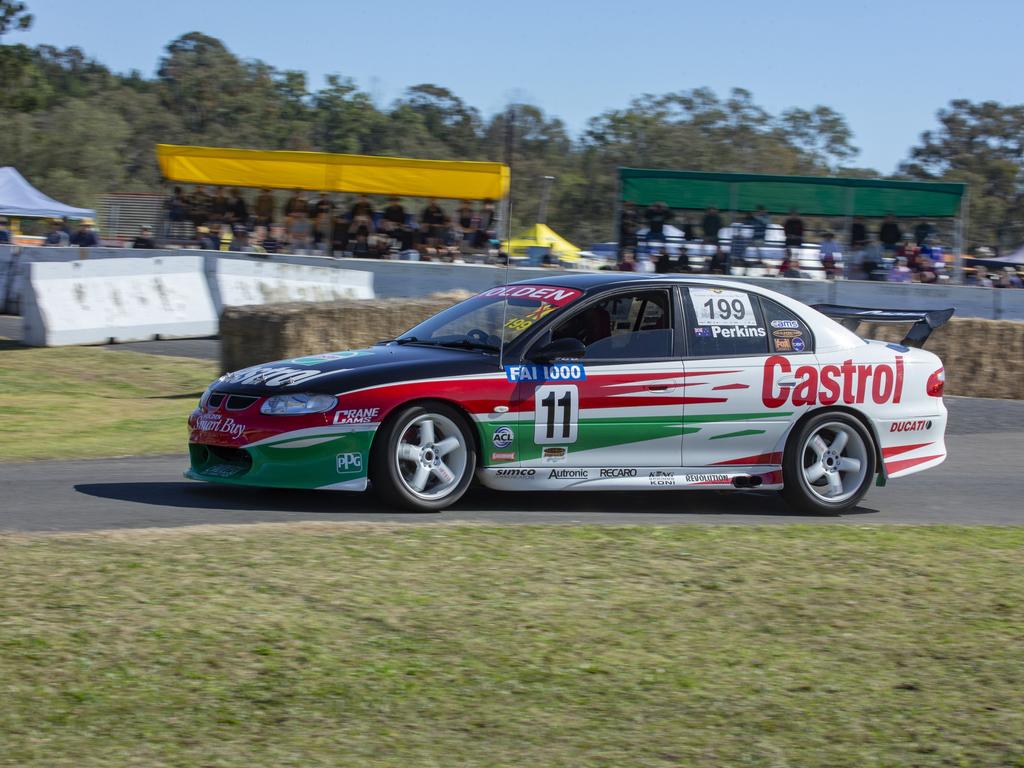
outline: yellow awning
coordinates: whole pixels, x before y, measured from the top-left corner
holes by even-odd
[[[512,256],[527,256],[527,249],[531,247],[547,247],[561,261],[578,261],[580,249],[562,237],[547,225],[538,223],[511,240],[503,244],[506,251]]]
[[[503,198],[509,188],[509,167],[500,163],[460,161],[446,161],[293,151],[270,151],[157,144],[156,151],[162,174],[168,180],[194,184],[272,188],[391,195],[406,197],[429,197],[463,199]]]

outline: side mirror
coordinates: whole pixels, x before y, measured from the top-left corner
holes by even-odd
[[[584,358],[586,353],[586,346],[578,339],[570,337],[555,340],[543,346],[531,355],[531,361],[542,364],[552,363],[557,360],[578,360]]]

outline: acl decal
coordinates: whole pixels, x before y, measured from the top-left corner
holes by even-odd
[[[762,403],[769,408],[778,408],[790,402],[794,405],[834,404],[840,401],[845,404],[863,404],[869,396],[875,404],[893,403],[897,404],[901,402],[904,374],[903,356],[897,356],[894,365],[884,364],[854,364],[852,360],[846,360],[840,365],[822,365],[819,373],[818,367],[807,365],[798,367],[794,372],[791,364],[785,356],[773,355],[765,362],[762,387]],[[776,384],[776,373],[781,374],[792,374],[797,384]]]

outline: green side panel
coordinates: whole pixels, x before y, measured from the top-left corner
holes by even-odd
[[[736,174],[620,168],[620,198],[645,206],[662,200],[671,208],[701,210],[713,206],[725,211],[751,211],[762,205],[772,214],[784,214],[795,208],[801,215],[824,216],[862,215],[869,217],[880,217],[890,212],[899,217],[957,217],[967,185],[961,183],[901,181],[882,179],[786,176],[754,174]]]
[[[341,433],[324,442],[297,448],[284,447],[301,439],[284,439],[276,443],[246,448],[239,451],[219,454],[199,445],[190,444],[191,471],[195,478],[213,482],[249,486],[312,489],[343,482],[366,478],[371,444],[376,430]]]
[[[708,439],[714,440],[756,435],[760,434],[764,434],[767,430],[755,429],[751,429],[747,430],[742,430],[713,436]]]

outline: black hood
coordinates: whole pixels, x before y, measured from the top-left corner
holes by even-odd
[[[218,392],[261,396],[297,392],[336,394],[366,387],[410,380],[498,372],[498,355],[477,350],[452,349],[414,344],[389,343],[363,349],[311,355],[262,364],[227,374],[216,382],[213,388]]]

